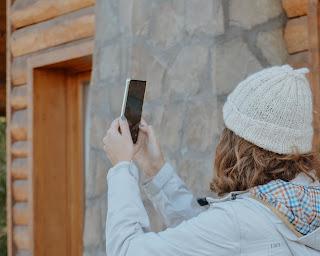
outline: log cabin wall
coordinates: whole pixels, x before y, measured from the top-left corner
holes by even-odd
[[[304,67],[308,67],[310,70],[309,79],[311,83],[313,93],[314,109],[314,150],[319,151],[320,149],[320,102],[319,104],[320,96],[320,79],[319,75],[320,69],[319,51],[320,43],[319,29],[320,30],[319,0],[282,0],[283,7],[286,12],[288,19],[285,29],[284,37],[286,42],[287,48],[289,54],[288,63],[297,68]]]
[[[31,90],[27,74],[30,60],[47,54],[53,61],[56,50],[62,55],[65,49],[67,55],[77,54],[67,49],[74,47],[87,49],[92,47],[95,28],[95,13],[94,8],[95,0],[11,0],[7,0],[7,38],[8,42],[7,63],[7,118],[8,122],[7,135],[7,180],[8,196],[7,200],[8,218],[8,246],[9,256],[18,255],[33,255],[34,241],[32,241],[32,223],[31,194],[32,188],[30,184],[32,155],[30,151],[32,140],[30,128],[30,117],[33,102],[29,101]],[[2,62],[0,68],[0,74]]]

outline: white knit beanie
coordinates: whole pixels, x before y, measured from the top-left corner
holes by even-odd
[[[254,144],[264,149],[281,154],[288,154],[296,152],[301,153],[306,153],[311,152],[312,148],[313,127],[312,126],[312,97],[309,83],[304,74],[309,73],[307,68],[295,70],[288,64],[283,66],[277,66],[265,69],[250,76],[240,83],[228,97],[223,109],[223,116],[226,127],[233,131],[237,135]]]

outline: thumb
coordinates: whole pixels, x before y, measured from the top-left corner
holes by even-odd
[[[127,136],[131,136],[130,133],[130,131],[128,123],[126,118],[124,117],[126,116],[123,116],[119,118],[120,130],[122,135]]]
[[[136,144],[134,144],[134,152],[137,153],[144,145],[146,141],[146,136],[148,135],[144,134],[146,133],[140,132],[138,136],[138,138]]]

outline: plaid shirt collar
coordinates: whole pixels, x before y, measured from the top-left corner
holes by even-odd
[[[251,196],[257,199],[266,205],[279,215],[295,229],[300,235],[306,235],[320,227],[320,186],[319,181],[314,182],[304,174],[300,174],[292,181],[288,182],[281,180],[274,180],[266,184],[255,187],[250,190]]]

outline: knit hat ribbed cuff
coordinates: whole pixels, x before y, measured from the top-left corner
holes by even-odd
[[[223,108],[223,116],[226,127],[233,131],[237,135],[250,142],[264,149],[281,154],[290,154],[298,151],[298,153],[309,153],[312,149],[313,128],[307,128],[304,130],[298,130],[280,126],[258,120],[254,120],[239,112],[234,104],[228,99]]]

